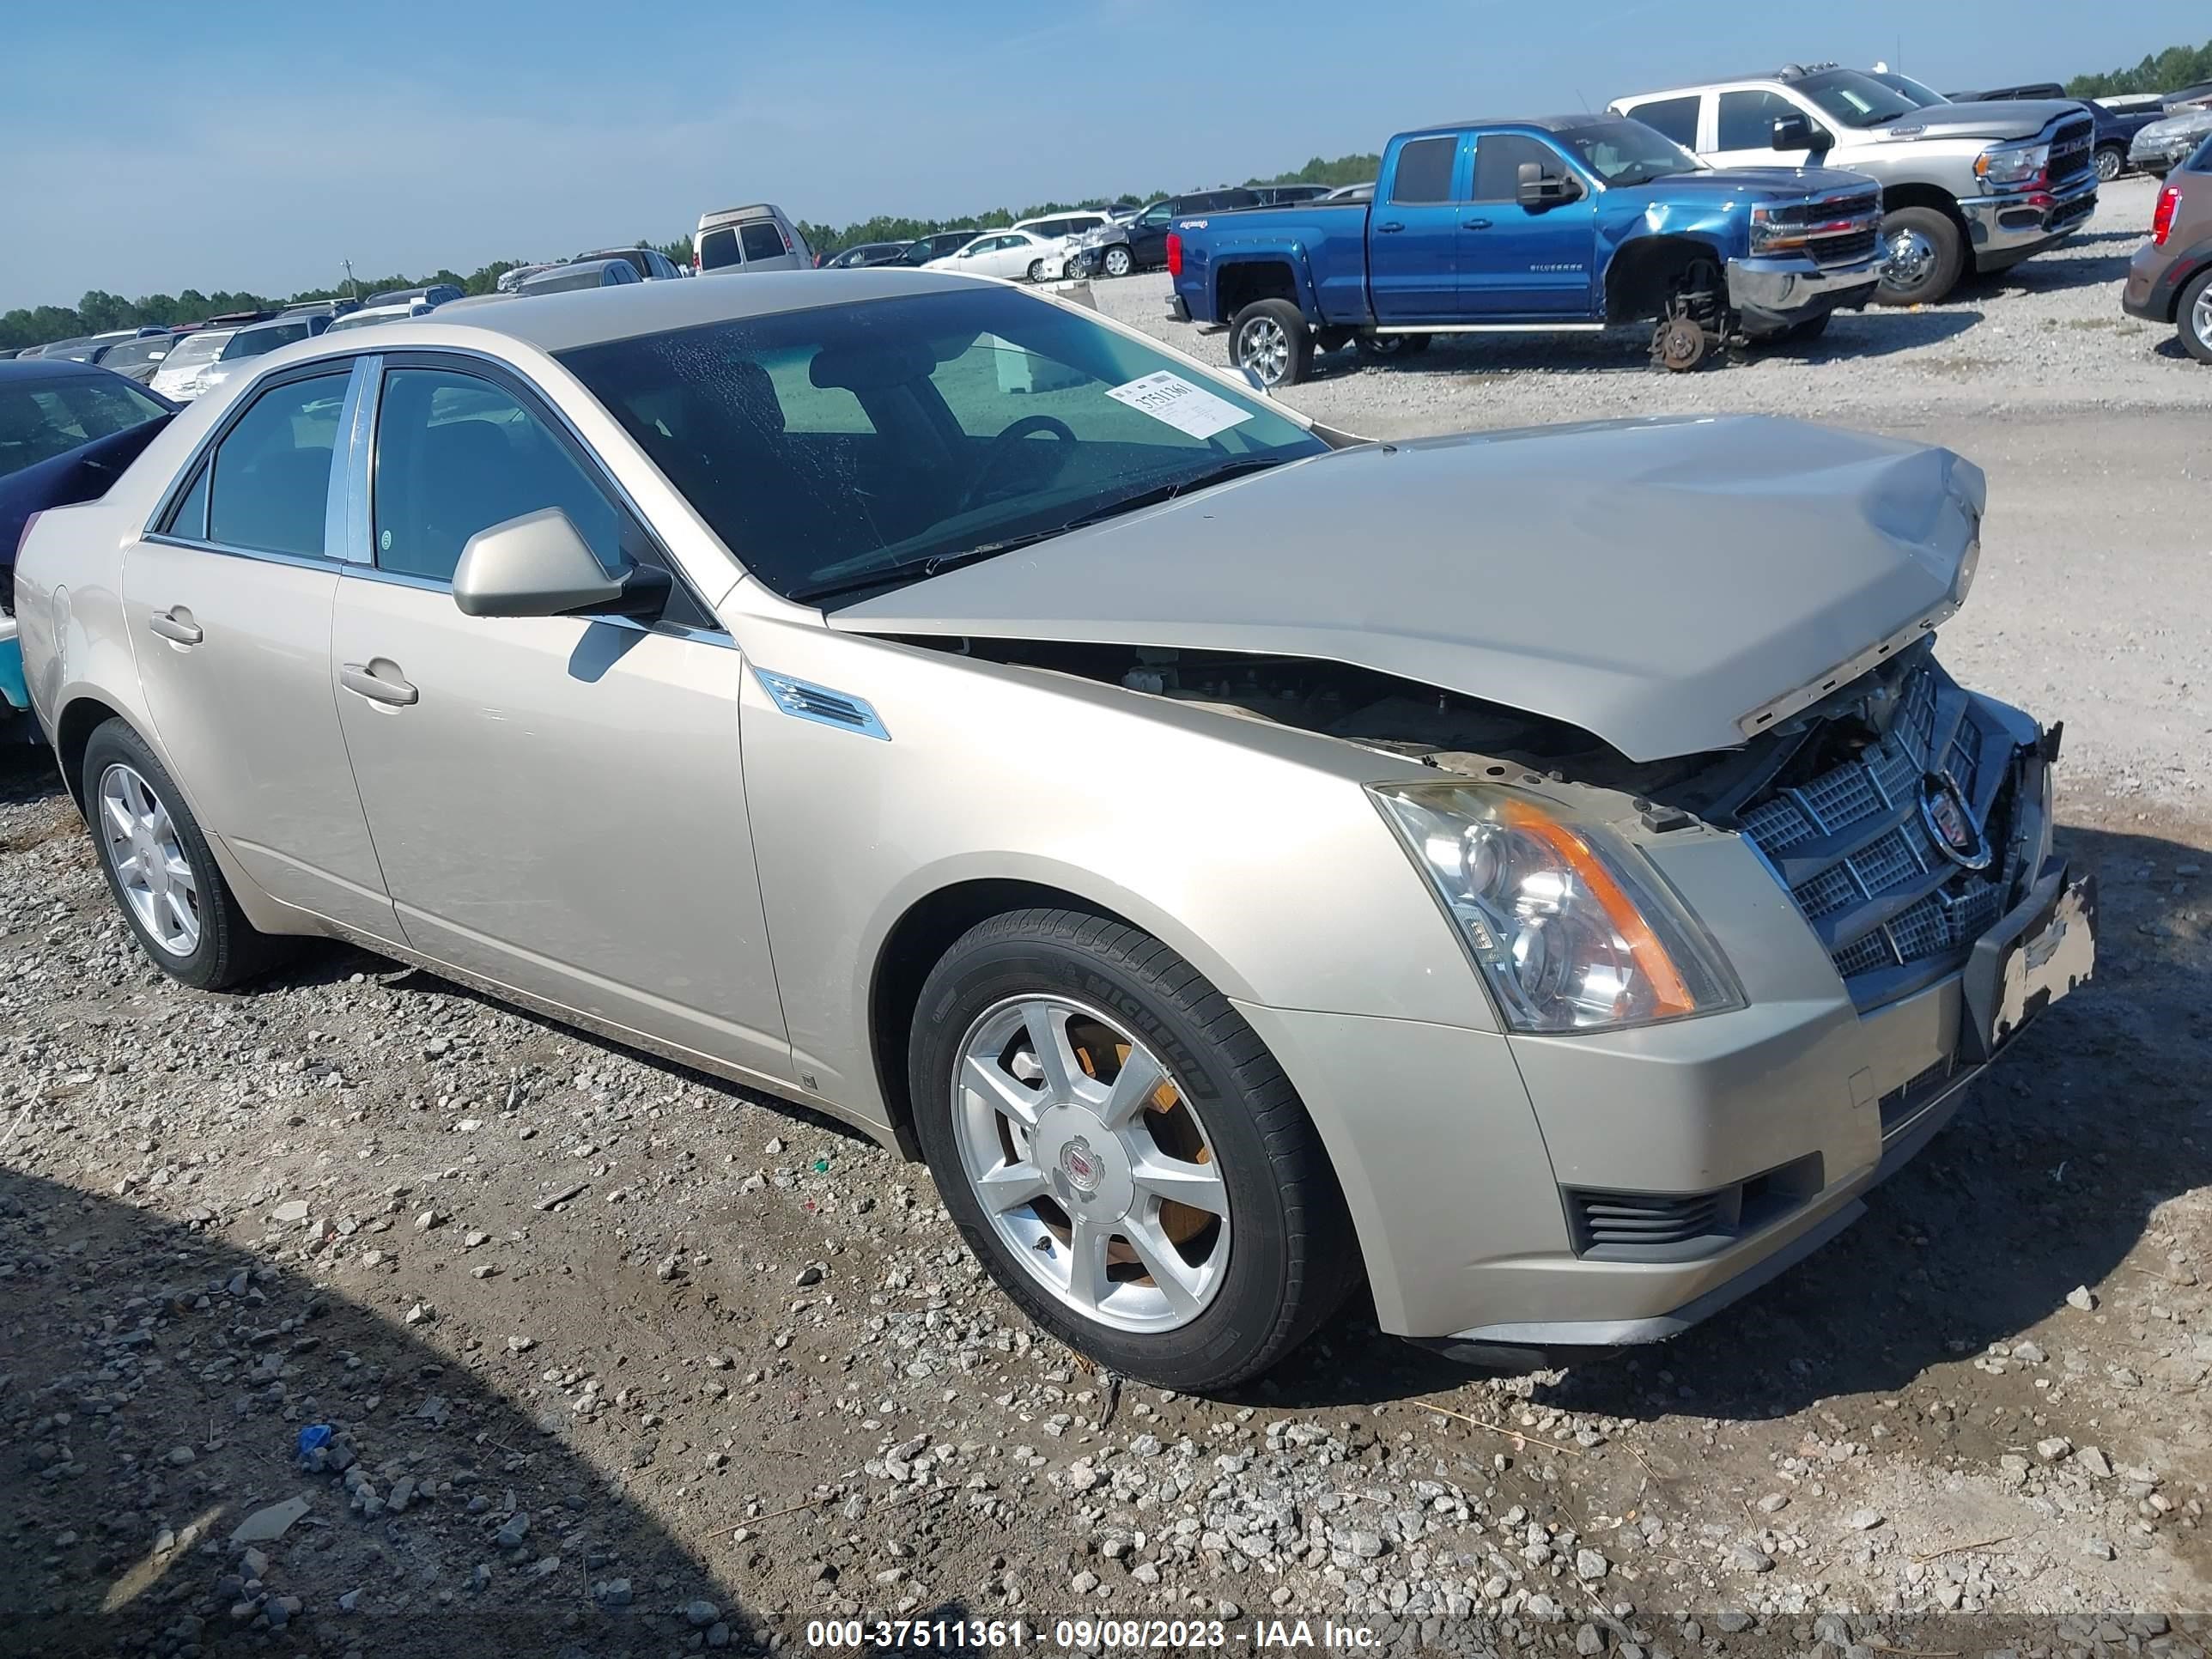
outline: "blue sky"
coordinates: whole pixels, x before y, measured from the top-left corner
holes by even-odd
[[[937,216],[1121,190],[1197,187],[1378,145],[1395,128],[1437,119],[1593,106],[1646,87],[1814,58],[1891,63],[1946,87],[2069,76],[2206,36],[2203,0],[2081,8],[2046,0],[1842,0],[1819,9],[1754,0],[1576,0],[1552,8],[1517,0],[820,0],[794,6],[672,0],[450,0],[339,9],[243,0],[180,12],[161,0],[104,0],[98,5],[13,8],[0,79],[0,307],[71,302],[89,287],[131,295],[193,286],[280,293],[337,280],[343,258],[364,276],[569,254],[590,244],[681,235],[705,208],[772,198],[801,218],[841,223],[881,210]]]

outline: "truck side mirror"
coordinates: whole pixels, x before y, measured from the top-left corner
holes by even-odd
[[[1518,166],[1516,198],[1522,207],[1537,210],[1571,201],[1580,195],[1579,187],[1571,177],[1547,170],[1539,162],[1523,162]]]
[[[1771,127],[1771,149],[1780,151],[1815,149],[1814,128],[1809,118],[1802,113],[1793,113],[1774,119]]]

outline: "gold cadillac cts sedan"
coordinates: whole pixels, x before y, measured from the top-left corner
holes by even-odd
[[[1725,1306],[1841,1231],[2023,1024],[2091,971],[2095,890],[2051,851],[2055,730],[1954,683],[1930,636],[1966,598],[1979,553],[1982,476],[1948,452],[1765,419],[1647,421],[1382,444],[1348,440],[1074,304],[986,280],[901,270],[779,275],[531,297],[350,331],[285,349],[177,416],[102,501],[40,514],[23,535],[16,597],[29,692],[127,921],[155,963],[193,987],[233,987],[270,965],[285,935],[346,938],[578,1025],[836,1114],[928,1164],[967,1241],[1027,1316],[1119,1372],[1185,1389],[1222,1389],[1279,1360],[1364,1279],[1385,1329],[1480,1359],[1659,1340]]]

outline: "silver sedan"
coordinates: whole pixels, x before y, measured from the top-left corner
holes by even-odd
[[[1655,1339],[1716,1310],[1839,1231],[1867,1188],[1931,1135],[2000,1046],[2090,970],[2094,896],[2050,851],[2049,736],[1942,673],[1927,636],[1964,599],[1979,550],[1980,474],[1943,452],[1770,421],[1646,422],[1379,446],[1341,438],[1075,304],[995,282],[904,270],[793,275],[520,298],[289,347],[176,417],[102,501],[41,514],[25,537],[16,588],[29,693],[133,932],[164,971],[208,990],[246,983],[300,935],[345,938],[580,1027],[830,1112],[927,1163],[967,1241],[1022,1310],[1117,1371],[1182,1389],[1223,1389],[1282,1358],[1364,1280],[1385,1329],[1474,1356]]]

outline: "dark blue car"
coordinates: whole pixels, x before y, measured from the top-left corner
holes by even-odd
[[[33,514],[52,507],[98,499],[165,425],[179,406],[120,374],[92,365],[64,360],[0,360],[0,724],[28,708],[13,606],[15,556],[26,524]]]

